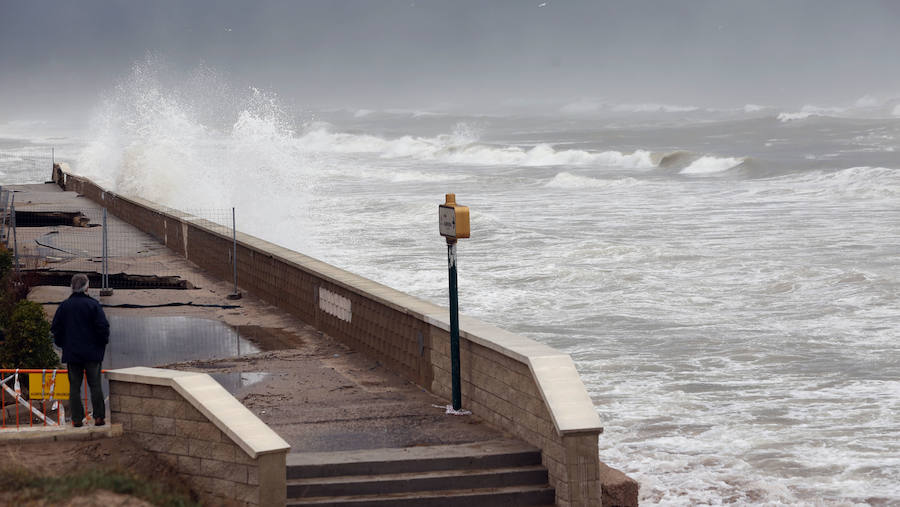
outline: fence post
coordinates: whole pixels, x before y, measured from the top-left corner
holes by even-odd
[[[108,249],[108,231],[107,208],[103,207],[102,210],[102,268],[101,283],[100,296],[110,296],[113,294],[113,290],[109,287],[108,274],[108,260],[109,256]]]
[[[19,271],[19,264],[17,243],[16,226],[16,215],[14,202],[15,194],[13,193],[11,197],[11,202],[10,206],[11,210],[11,228],[13,236],[15,270],[17,274]]]
[[[6,241],[6,238],[4,234],[5,230],[6,218],[6,214],[7,210],[6,207],[8,196],[8,191],[4,192],[0,184],[0,241]],[[8,245],[8,241],[6,244]]]
[[[232,257],[233,273],[233,292],[227,296],[227,299],[234,300],[241,298],[241,294],[238,290],[237,283],[237,261],[236,257],[237,253],[236,240],[236,230],[235,209],[233,206],[232,211],[232,221],[233,243]]]

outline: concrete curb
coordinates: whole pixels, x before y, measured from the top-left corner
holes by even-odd
[[[0,430],[0,445],[14,443],[28,443],[62,441],[73,441],[96,440],[123,436],[123,429],[121,424],[110,424],[101,427],[86,425],[80,428],[76,428],[70,425],[61,428],[57,427],[40,427],[17,429],[10,429]]]

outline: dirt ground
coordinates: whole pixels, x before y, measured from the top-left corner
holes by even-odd
[[[0,461],[6,466],[18,466],[41,476],[58,477],[93,466],[130,471],[166,484],[180,484],[177,475],[170,467],[139,447],[126,436],[93,440],[63,441],[43,441],[23,443],[0,443]],[[20,492],[10,491],[0,492],[0,505],[24,505],[43,506],[47,505],[78,506],[103,506],[144,507],[152,504],[135,497],[101,490],[75,497],[61,503],[41,501],[24,502],[16,495]]]

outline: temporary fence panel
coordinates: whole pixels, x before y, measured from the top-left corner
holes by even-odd
[[[228,247],[218,251],[208,251],[205,255],[218,256],[221,260],[221,264],[229,266],[230,281],[232,285],[232,291],[230,298],[239,298],[237,266],[235,257],[236,251],[236,208],[190,208],[183,211],[199,225],[231,240]]]
[[[16,208],[16,225],[14,238],[18,238],[18,252],[23,268],[34,279],[32,285],[68,285],[73,274],[84,273],[88,275],[91,287],[99,289],[159,289],[188,290],[202,287],[208,279],[199,268],[182,258],[173,259],[172,253],[157,239],[124,222],[103,209],[40,204]],[[233,237],[232,210],[202,210],[196,220],[220,234]],[[233,247],[219,252],[208,252],[207,255],[220,255],[226,264],[233,266]]]
[[[9,190],[0,188],[0,239],[4,246],[8,247],[9,217],[10,217],[9,208],[10,196],[11,192]]]

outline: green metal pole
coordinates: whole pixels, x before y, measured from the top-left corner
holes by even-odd
[[[460,354],[459,347],[458,291],[457,284],[457,274],[456,257],[457,259],[456,239],[447,238],[448,248],[449,285],[450,305],[450,336],[451,358],[452,392],[452,405],[454,410],[461,410],[461,405]]]

